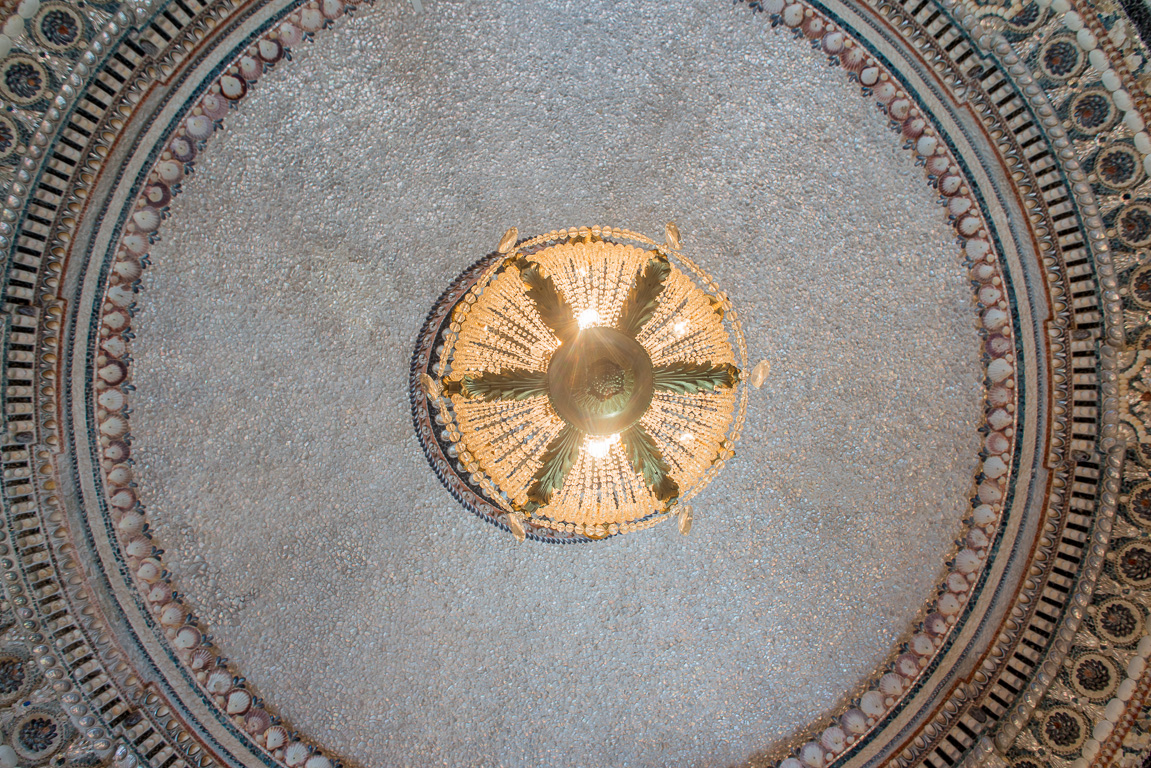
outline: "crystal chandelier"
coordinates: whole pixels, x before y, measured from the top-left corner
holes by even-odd
[[[521,241],[514,227],[505,235],[496,252],[470,268],[444,296],[430,316],[413,364],[415,422],[430,461],[449,489],[469,507],[512,531],[518,539],[593,540],[646,528],[675,515],[682,533],[690,529],[693,514],[686,502],[715,476],[732,454],[745,412],[746,393],[739,387],[746,354],[736,313],[712,280],[679,252],[679,232],[669,223],[663,245],[631,232],[604,227],[572,228]]]

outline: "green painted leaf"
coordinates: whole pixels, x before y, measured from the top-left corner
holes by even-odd
[[[537,264],[529,263],[520,270],[521,277],[528,288],[527,292],[528,298],[532,300],[543,321],[561,341],[566,342],[573,338],[578,332],[579,328],[571,307],[561,298],[553,280],[541,273]]]
[[[496,373],[487,373],[476,376],[464,376],[459,390],[467,397],[486,401],[501,400],[523,400],[547,394],[546,373],[517,369],[506,369]]]
[[[653,258],[647,264],[643,272],[638,275],[624,303],[618,325],[620,331],[634,338],[655,313],[659,299],[671,270],[670,262],[663,258]]]
[[[653,383],[655,391],[666,391],[678,394],[692,394],[703,391],[714,391],[722,387],[733,387],[739,381],[739,370],[730,364],[717,365],[708,361],[703,363],[685,362],[678,362],[655,367],[653,371]]]
[[[549,503],[553,494],[561,488],[577,458],[584,434],[578,429],[567,423],[548,445],[541,458],[543,464],[535,474],[527,493],[529,501],[542,506]]]
[[[670,476],[670,468],[653,439],[640,425],[636,424],[621,434],[621,441],[632,468],[644,477],[645,481],[659,500],[669,502],[679,497],[680,490],[677,484]]]

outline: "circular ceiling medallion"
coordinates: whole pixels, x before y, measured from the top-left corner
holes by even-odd
[[[736,312],[714,283],[672,247],[623,230],[597,226],[560,230],[516,244],[513,228],[497,252],[466,272],[432,310],[412,364],[420,389],[412,394],[417,428],[430,461],[450,488],[468,485],[502,512],[502,520],[520,540],[542,528],[581,541],[644,529],[676,513],[683,533],[691,527],[691,510],[684,503],[700,491],[731,456],[746,409],[746,388],[736,393],[746,353]],[[668,225],[668,240],[678,246],[677,229]],[[432,420],[439,430],[419,429]]]

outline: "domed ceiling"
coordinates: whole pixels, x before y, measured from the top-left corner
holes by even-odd
[[[0,563],[0,766],[371,768],[378,766],[925,766],[929,768],[1143,766],[1151,747],[1151,633],[1151,156],[1148,10],[1137,3],[778,0],[642,3],[436,0],[366,3],[236,0],[28,0],[0,3],[0,242],[6,256]],[[602,408],[641,392],[631,420],[597,431],[556,392]],[[612,333],[628,354],[578,366],[562,387],[552,370]]]

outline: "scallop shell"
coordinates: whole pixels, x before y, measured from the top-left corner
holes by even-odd
[[[270,750],[278,749],[288,742],[288,732],[283,726],[274,726],[267,729],[266,733],[265,744],[266,748]]]
[[[125,399],[123,393],[118,389],[113,388],[104,391],[97,399],[100,406],[109,411],[118,411],[122,409],[125,403]],[[101,426],[101,432],[113,436],[119,437],[126,433],[128,427],[127,422],[121,419],[122,425],[122,430],[113,434],[112,430],[111,419],[107,419]]]
[[[303,763],[308,757],[310,752],[307,746],[300,742],[295,742],[286,748],[284,756],[284,762],[289,766],[297,766]]]
[[[266,732],[271,724],[271,717],[265,710],[257,708],[249,710],[245,716],[244,725],[245,730],[250,734],[255,735]]]
[[[143,558],[151,554],[153,546],[151,540],[144,537],[137,537],[130,540],[125,546],[125,551],[130,557]]]
[[[210,692],[215,693],[222,694],[232,687],[232,675],[225,669],[217,669],[210,673],[204,687]]]
[[[205,669],[215,662],[215,655],[207,649],[202,648],[195,651],[191,654],[189,662],[190,667],[195,671]]]
[[[104,454],[105,458],[112,462],[117,463],[122,462],[128,458],[130,454],[130,449],[126,442],[119,440],[113,440],[104,450]]]
[[[160,615],[160,621],[164,626],[175,627],[183,623],[187,614],[185,609],[180,603],[173,601],[164,606]]]
[[[225,695],[225,706],[226,712],[230,715],[241,715],[248,711],[252,702],[251,694],[245,690],[238,688],[234,688]]]
[[[329,759],[322,755],[316,754],[308,759],[305,764],[305,768],[332,768],[332,765]]]
[[[173,645],[179,649],[186,650],[190,650],[198,646],[202,638],[202,634],[198,628],[190,625],[185,625],[178,630],[173,640]]]
[[[111,485],[118,486],[126,486],[133,481],[133,474],[131,468],[127,465],[117,465],[110,470],[107,474],[107,480]]]
[[[112,506],[122,510],[128,510],[134,508],[137,500],[136,495],[133,489],[127,487],[123,487],[116,490],[109,498],[109,502]]]

